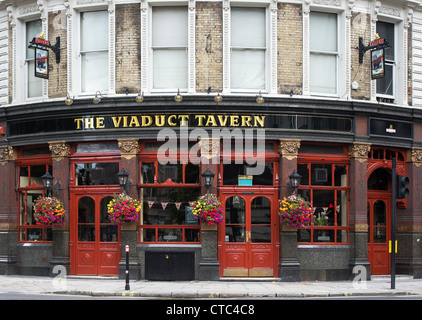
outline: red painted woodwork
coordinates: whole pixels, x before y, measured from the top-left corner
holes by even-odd
[[[279,248],[278,215],[277,211],[278,207],[276,188],[259,188],[245,192],[245,188],[235,191],[236,187],[232,187],[222,191],[220,198],[223,204],[226,217],[225,222],[220,226],[219,233],[219,238],[220,276],[234,277],[232,276],[245,277],[276,277],[278,272],[277,268],[279,256],[278,252]],[[241,202],[244,209],[244,217],[235,222],[227,216],[231,214],[229,208],[226,208],[235,196],[237,202]],[[237,240],[232,239],[237,232]]]
[[[388,249],[388,243],[391,238],[391,191],[382,192],[372,191],[368,190],[368,261],[370,262],[371,274],[376,275],[381,275],[390,274],[391,270],[391,261]]]
[[[114,193],[121,192],[119,187],[100,188],[80,188],[71,192],[70,223],[70,246],[71,274],[90,275],[117,275],[119,270],[119,262],[121,258],[120,227],[111,225],[105,217],[106,211],[106,205]],[[90,210],[89,217],[83,220],[82,209],[88,206]]]

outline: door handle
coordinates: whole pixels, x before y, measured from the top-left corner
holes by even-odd
[[[246,231],[245,237],[245,241],[247,242],[251,242],[251,231]]]

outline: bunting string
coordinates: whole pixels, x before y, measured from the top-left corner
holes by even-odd
[[[149,208],[151,208],[154,204],[158,204],[161,205],[162,209],[165,210],[169,204],[174,204],[176,206],[177,210],[180,210],[181,204],[184,203],[189,204],[189,206],[194,202],[169,202],[155,201],[151,201],[147,200]]]

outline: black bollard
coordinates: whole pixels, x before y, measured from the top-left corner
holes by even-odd
[[[125,246],[126,258],[126,272],[125,270],[126,278],[126,283],[125,290],[130,290],[129,279],[129,245],[127,245]]]

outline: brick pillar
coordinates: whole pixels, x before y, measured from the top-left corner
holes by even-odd
[[[422,148],[413,148],[408,151],[407,158],[407,175],[410,181],[409,188],[410,193],[406,200],[406,207],[401,209],[397,208],[397,232],[398,250],[396,263],[397,273],[408,274],[413,274],[414,278],[422,278],[422,204],[421,200],[422,188]]]
[[[54,196],[58,198],[62,202],[67,213],[63,227],[52,227],[53,236],[52,253],[52,258],[50,262],[50,269],[49,274],[52,276],[56,276],[59,272],[53,269],[56,266],[64,266],[66,269],[68,274],[70,274],[69,229],[70,214],[69,193],[69,181],[70,177],[69,164],[70,147],[65,141],[60,141],[58,142],[50,142],[49,146],[52,156],[52,162],[53,176],[54,178],[52,191]]]
[[[17,230],[17,218],[18,212],[17,207],[16,178],[16,168],[15,166],[16,150],[9,146],[0,146],[0,275],[5,275],[16,274],[16,265],[17,261],[16,254]]]
[[[298,260],[297,245],[297,229],[295,228],[287,227],[281,224],[280,227],[280,257],[278,274],[282,281],[300,281],[300,264]],[[281,156],[280,161],[280,198],[286,197],[290,195],[289,179],[288,177],[292,174],[294,170],[297,170],[297,157],[300,146],[300,140],[280,140],[279,151]]]
[[[218,233],[217,228],[210,228],[206,226],[201,226],[201,236],[202,240],[201,247],[201,256],[199,266],[199,273],[197,278],[200,280],[219,280],[220,268],[218,258],[218,239],[217,235]],[[213,184],[210,189],[210,193],[218,194],[217,186],[218,184],[218,167],[219,159],[220,139],[206,139],[202,138],[200,141],[201,156],[200,175],[208,169],[215,174]],[[201,194],[205,194],[207,191],[205,187],[202,187]]]
[[[368,260],[368,249],[367,245],[368,241],[367,199],[367,164],[368,154],[372,145],[368,143],[355,142],[349,148],[350,163],[349,170],[350,195],[349,212],[350,265],[351,275],[353,278],[353,268],[356,266],[365,266],[367,273],[367,279],[370,280],[370,266]]]
[[[129,275],[130,279],[135,279],[137,280],[141,278],[141,265],[137,255],[138,233],[138,228],[139,222],[134,222],[132,223],[124,223],[121,227],[121,247],[122,257],[119,266],[119,278],[125,278],[126,262],[125,246],[129,245],[130,249],[129,254]],[[139,199],[137,186],[138,184],[138,169],[139,163],[137,155],[139,154],[139,143],[138,139],[119,139],[118,144],[121,154],[121,168],[124,168],[127,173],[129,173],[128,182],[128,195],[135,199]]]

